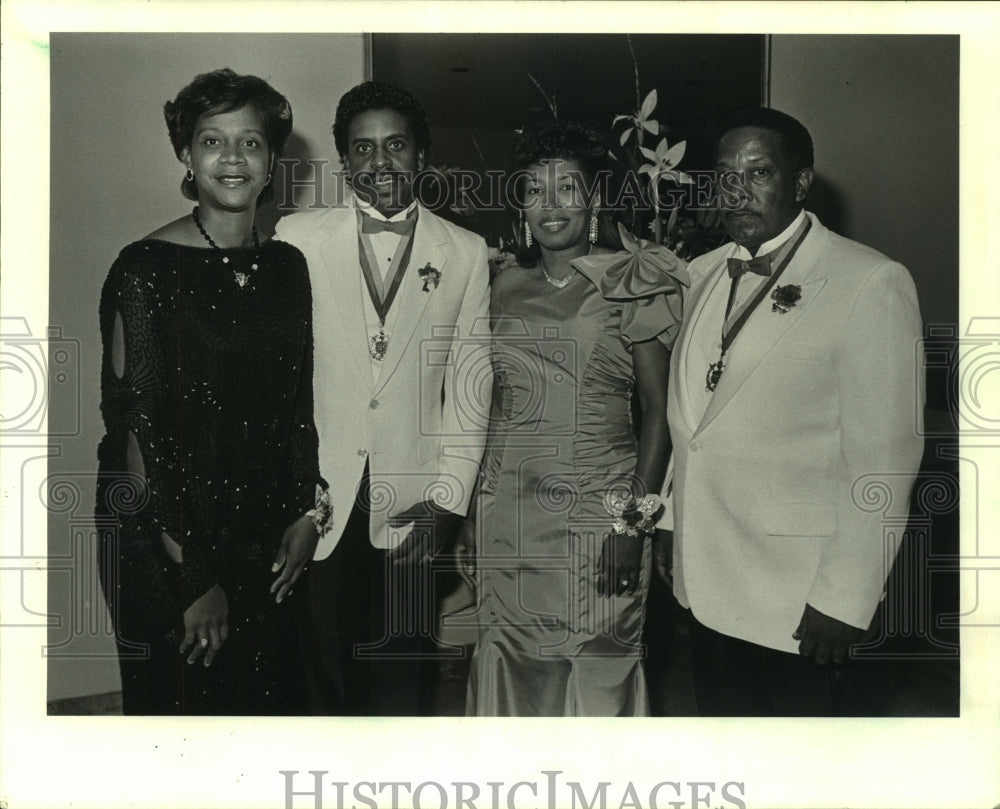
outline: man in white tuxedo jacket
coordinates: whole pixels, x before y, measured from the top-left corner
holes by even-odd
[[[821,715],[867,711],[841,699],[865,666],[849,659],[849,649],[872,624],[900,537],[883,526],[884,509],[871,503],[873,493],[890,493],[892,513],[906,516],[909,495],[922,455],[923,382],[919,349],[921,322],[914,285],[906,269],[876,251],[832,233],[802,207],[813,178],[813,142],[800,122],[775,110],[759,109],[734,116],[724,128],[715,150],[721,197],[738,209],[723,212],[724,225],[733,242],[692,261],[683,325],[672,356],[668,409],[673,448],[674,595],[693,612],[692,640],[698,708],[703,715]]]
[[[320,467],[332,493],[333,529],[322,536],[308,578],[312,700],[315,713],[414,715],[424,712],[425,658],[434,625],[433,558],[445,549],[471,498],[484,445],[490,393],[487,250],[482,239],[440,218],[413,200],[412,176],[423,167],[431,141],[425,112],[410,94],[390,85],[366,81],[340,99],[333,128],[336,146],[355,194],[343,206],[291,215],[278,223],[276,236],[297,246],[307,258],[312,286],[315,357],[315,419],[320,441]]]

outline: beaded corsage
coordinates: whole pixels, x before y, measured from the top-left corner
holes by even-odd
[[[638,536],[642,533],[652,533],[655,525],[654,515],[659,511],[662,505],[662,501],[659,495],[653,494],[646,495],[637,501],[631,494],[620,491],[607,492],[604,498],[604,504],[607,511],[612,518],[612,529],[614,533],[631,536]]]
[[[333,523],[333,506],[330,491],[317,484],[316,488],[315,507],[306,512],[306,516],[311,517],[318,534],[321,537],[331,530]]]

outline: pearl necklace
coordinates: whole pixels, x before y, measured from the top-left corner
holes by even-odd
[[[201,234],[213,250],[223,253],[223,251],[211,237],[204,228],[201,222],[199,214],[199,207],[195,206],[192,211],[192,217],[195,224]],[[251,278],[250,274],[233,269],[234,277],[237,284],[240,288],[244,288],[250,282]],[[253,246],[255,250],[259,250],[259,234],[255,224],[251,224],[251,231]],[[259,256],[255,256],[255,260],[251,265],[251,270],[256,271],[259,267]],[[221,262],[228,264],[230,260],[229,257],[224,255]]]
[[[550,276],[545,269],[543,260],[542,265],[542,271],[546,281],[557,289],[564,289],[570,282],[576,273],[575,269],[563,278],[559,279]],[[593,244],[591,244],[586,255],[591,255],[593,248]]]

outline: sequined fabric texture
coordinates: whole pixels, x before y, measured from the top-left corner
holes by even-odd
[[[112,267],[102,290],[100,321],[103,345],[101,410],[107,432],[100,444],[97,515],[102,541],[102,581],[118,635],[126,713],[285,713],[282,654],[294,655],[290,635],[298,631],[294,598],[277,607],[267,591],[276,574],[269,572],[284,528],[312,507],[318,475],[316,436],[312,418],[311,296],[304,258],[295,248],[282,242],[222,251],[146,239],[125,247]],[[192,679],[177,691],[177,677],[168,678],[182,634],[184,610],[217,583],[223,587],[229,603],[230,639],[212,668],[219,672],[198,683],[182,669],[178,676]],[[112,359],[116,322],[120,317],[125,372],[119,375]],[[146,484],[127,461],[130,433],[138,445]],[[164,531],[182,547],[182,565],[168,558],[160,537]],[[250,282],[240,287],[235,274],[246,273]],[[159,654],[170,656],[145,673]],[[158,690],[171,693],[165,703]]]

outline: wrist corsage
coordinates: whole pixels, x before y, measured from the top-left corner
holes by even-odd
[[[605,507],[612,519],[612,529],[614,533],[632,536],[638,536],[642,533],[651,533],[654,529],[655,522],[654,515],[661,509],[662,501],[659,495],[653,494],[646,495],[637,501],[632,495],[619,491],[614,491],[606,494],[604,498]]]
[[[332,499],[330,491],[317,484],[316,488],[315,503],[315,507],[306,512],[306,516],[311,517],[318,534],[321,537],[331,530],[333,523],[333,508]]]

